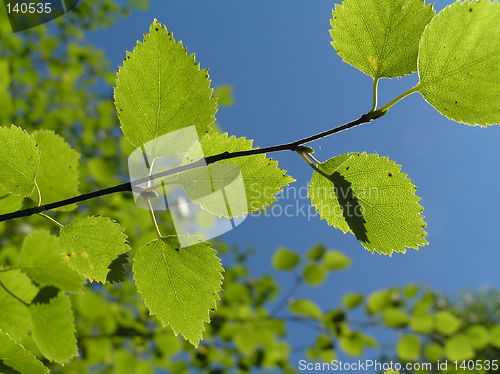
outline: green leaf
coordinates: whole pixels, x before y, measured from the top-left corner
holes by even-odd
[[[348,309],[353,309],[360,305],[363,302],[364,298],[363,294],[355,293],[349,293],[345,295],[344,294],[342,301],[343,306]]]
[[[396,347],[396,351],[400,359],[406,361],[417,361],[420,357],[420,353],[421,343],[419,337],[414,335],[403,335],[399,340]]]
[[[364,350],[367,346],[373,347],[377,347],[377,342],[370,336],[357,331],[341,336],[339,340],[339,345],[342,350],[347,354],[353,356],[359,356],[363,354]]]
[[[419,41],[425,27],[434,15],[434,11],[430,5],[424,5],[424,0],[344,0],[342,4],[337,4],[333,12],[331,35],[333,40],[332,45],[345,62],[354,66],[366,74],[375,78],[400,76],[414,72],[417,66],[417,58]]]
[[[322,312],[320,308],[313,302],[307,299],[299,299],[294,301],[289,304],[289,308],[292,313],[305,317],[315,319],[320,319],[322,316]]]
[[[10,128],[6,127],[0,127],[0,184],[6,192],[10,192],[17,195],[25,196],[29,196],[33,193],[35,186],[35,182],[40,160],[40,154],[34,138],[21,128],[12,125]]]
[[[489,332],[484,326],[480,325],[473,325],[468,328],[465,333],[474,348],[481,349],[487,346],[490,340]]]
[[[119,68],[114,94],[115,102],[123,132],[128,139],[135,147],[139,147],[149,141],[169,132],[189,126],[195,126],[200,137],[206,132],[209,125],[213,122],[217,106],[216,101],[213,97],[207,70],[201,70],[193,55],[188,55],[181,42],[176,42],[170,32],[155,19],[142,43],[138,42],[132,53],[127,53],[123,66]]]
[[[324,282],[328,274],[328,269],[324,265],[315,263],[310,263],[305,265],[303,269],[303,277],[306,283],[313,286],[317,286]]]
[[[434,315],[435,330],[444,335],[451,335],[455,333],[460,328],[462,324],[461,320],[452,314],[446,311],[439,311]]]
[[[40,163],[36,180],[41,192],[43,203],[49,203],[78,195],[79,176],[78,171],[80,155],[67,144],[63,138],[48,130],[37,130],[33,135],[40,149]],[[68,210],[67,206],[64,210]]]
[[[307,254],[307,258],[312,261],[318,261],[322,259],[326,251],[325,246],[321,244],[319,244],[310,249]]]
[[[129,250],[123,228],[119,224],[107,217],[84,217],[61,229],[59,244],[59,253],[72,269],[90,280],[105,283],[108,272],[108,267],[117,256]]]
[[[45,231],[35,231],[26,237],[23,243],[20,255],[20,265],[21,269],[40,285],[51,285],[63,290],[73,292],[81,290],[85,279],[67,265],[59,254],[58,249],[58,245],[59,241],[57,237],[52,235]]]
[[[378,313],[382,311],[391,304],[391,290],[379,290],[381,291],[376,291],[371,294],[368,298],[366,305],[368,311],[373,314]]]
[[[28,309],[24,303],[30,303],[37,293],[38,290],[27,276],[19,270],[10,270],[12,271],[0,272],[0,281],[4,287],[0,286],[0,329],[7,333],[15,340],[19,340],[29,331],[30,325],[30,319]],[[11,295],[15,295],[19,300]]]
[[[69,297],[59,293],[59,296],[52,298],[48,303],[36,304],[30,305],[29,309],[31,318],[32,334],[34,340],[43,355],[50,360],[60,363],[68,362],[72,358],[78,355],[75,333],[75,328],[73,314]]]
[[[445,343],[444,349],[446,356],[449,360],[455,361],[455,360],[459,361],[466,360],[474,358],[474,350],[469,340],[466,336],[462,334],[458,334],[448,339]]]
[[[233,89],[234,88],[230,85],[221,85],[216,87],[214,91],[214,95],[217,99],[217,101],[218,105],[225,106],[230,106],[234,104]]]
[[[178,248],[173,239],[155,240],[138,250],[134,257],[133,264],[133,270],[138,292],[142,295],[145,303],[152,315],[156,315],[165,327],[169,325],[176,336],[179,332],[193,345],[198,346],[204,330],[204,324],[210,320],[209,314],[216,306],[221,288],[223,269],[214,249],[206,241],[190,247]]]
[[[434,320],[433,316],[426,311],[415,311],[410,320],[410,326],[414,331],[426,334],[431,332],[434,327]]]
[[[424,348],[423,354],[426,359],[432,362],[435,362],[441,359],[443,355],[443,348],[440,344],[436,343],[428,343]]]
[[[280,247],[275,253],[272,259],[272,263],[275,268],[279,270],[285,271],[294,269],[300,261],[300,256],[295,252],[284,247]]]
[[[406,298],[411,298],[415,297],[418,293],[419,291],[419,289],[418,285],[413,284],[409,284],[404,287],[404,294]]]
[[[341,270],[349,267],[351,263],[351,259],[341,252],[336,250],[330,250],[325,253],[323,260],[324,265],[330,270]]]
[[[309,194],[312,203],[322,219],[326,220],[328,224],[340,229],[345,233],[349,232],[355,235],[365,248],[371,252],[375,251],[382,254],[390,255],[394,252],[405,252],[407,248],[417,249],[421,246],[426,245],[422,208],[419,204],[420,199],[415,193],[416,188],[406,174],[401,172],[401,166],[385,157],[381,157],[376,154],[356,153],[350,153],[332,158],[319,166],[319,171],[314,172],[310,185]]]
[[[227,207],[220,204],[210,204],[210,201],[205,199],[200,201],[192,196],[206,196],[206,192],[198,190],[206,186],[216,191],[226,186],[235,179],[231,170],[239,171],[243,179],[244,187],[244,193],[240,189],[234,190],[236,195],[231,200],[246,200],[247,205],[238,211],[231,212],[234,218],[249,213],[261,210],[266,206],[276,201],[275,195],[281,192],[284,187],[296,180],[286,174],[286,171],[278,167],[278,162],[269,158],[264,154],[255,155],[230,159],[218,162],[214,165],[208,165],[208,169],[216,178],[201,184],[188,172],[179,174],[184,182],[188,195],[198,202],[205,208],[218,216],[229,217]],[[252,140],[241,137],[230,136],[226,133],[221,134],[211,133],[204,136],[200,141],[206,158],[207,157],[226,152],[244,151],[254,149]],[[224,166],[228,167],[227,177]]]
[[[409,319],[405,312],[402,310],[398,308],[388,308],[383,311],[382,317],[383,321],[387,326],[396,328],[404,326],[408,323]]]
[[[419,49],[418,68],[420,79],[418,89],[427,101],[443,115],[455,121],[472,125],[486,126],[500,123],[500,113],[498,101],[500,94],[500,85],[498,79],[500,75],[500,26],[498,20],[500,16],[500,4],[496,1],[457,1],[444,9],[433,19],[423,34]]]
[[[492,345],[498,348],[500,348],[500,325],[496,325],[491,328],[489,333],[490,335],[490,341]]]
[[[36,358],[33,354],[26,350],[25,350],[23,346],[17,343],[6,333],[0,330],[0,362],[15,370],[12,372],[35,374],[48,374],[49,370],[39,361]]]

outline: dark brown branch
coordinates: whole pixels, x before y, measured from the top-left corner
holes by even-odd
[[[119,192],[132,191],[133,187],[138,186],[146,182],[217,162],[228,159],[253,155],[283,151],[299,151],[304,144],[323,138],[372,121],[382,116],[387,112],[375,111],[363,115],[357,119],[348,123],[314,135],[288,143],[263,148],[234,152],[224,152],[220,154],[207,157],[192,163],[175,168],[143,178],[111,187],[83,194],[67,199],[10,213],[0,215],[0,222],[6,221],[18,218],[31,216],[45,211],[50,210],[95,198]]]

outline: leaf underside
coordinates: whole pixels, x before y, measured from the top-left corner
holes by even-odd
[[[434,11],[431,5],[424,5],[424,0],[344,0],[342,4],[337,4],[333,12],[331,23],[332,29],[330,33],[332,37],[332,44],[343,61],[354,66],[366,74],[375,78],[402,76],[416,71],[419,41],[423,31],[434,15]]]
[[[138,250],[133,259],[133,270],[137,288],[150,312],[158,318],[164,326],[170,326],[175,334],[181,333],[188,341],[197,346],[202,338],[205,323],[210,322],[210,311],[215,309],[221,288],[223,269],[215,251],[207,241],[190,247],[179,248],[174,239],[165,240],[155,240]]]
[[[149,141],[169,132],[190,126],[195,126],[199,136],[205,134],[209,126],[213,122],[217,107],[217,102],[213,97],[207,70],[201,70],[193,54],[189,55],[181,42],[176,42],[168,30],[155,19],[150,27],[149,34],[145,34],[143,42],[138,42],[132,53],[127,52],[123,65],[118,71],[114,96],[122,130],[127,138],[134,146],[139,147]]]
[[[332,158],[319,166],[321,172],[315,172],[310,183],[309,197],[322,219],[326,220],[328,224],[340,229],[345,233],[349,232],[355,235],[364,247],[371,252],[375,251],[382,254],[390,255],[394,252],[405,252],[407,247],[416,249],[426,244],[422,208],[419,203],[420,198],[415,194],[416,188],[406,174],[401,172],[401,166],[385,157],[381,157],[375,154],[357,153],[349,153]]]
[[[500,1],[472,1],[456,2],[448,6],[435,17],[423,33],[419,51],[418,69],[420,78],[419,90],[426,100],[443,115],[455,121],[468,124],[485,126],[500,123]]]

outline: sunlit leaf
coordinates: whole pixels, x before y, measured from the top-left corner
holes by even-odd
[[[7,334],[0,329],[0,362],[13,369],[12,373],[41,374],[48,374],[49,370],[39,361],[36,358],[32,353],[27,351],[23,346],[17,343]]]
[[[406,173],[401,172],[401,166],[385,157],[381,157],[376,154],[356,153],[348,153],[331,159],[321,164],[319,170],[315,172],[310,183],[309,196],[314,206],[322,219],[326,220],[328,224],[340,229],[345,233],[349,232],[353,234],[368,251],[389,255],[395,252],[405,252],[407,248],[417,249],[421,246],[426,245],[422,208],[419,204],[420,199],[415,193],[416,188],[408,177]]]
[[[218,294],[221,289],[223,269],[214,249],[206,242],[189,247],[179,248],[173,239],[155,240],[138,250],[133,261],[134,278],[139,292],[152,315],[157,316],[164,326],[170,326],[175,334],[181,333],[183,337],[197,347],[204,331],[204,324],[210,321],[210,310],[215,309],[219,298]]]
[[[472,344],[466,336],[462,334],[458,334],[447,339],[444,346],[445,355],[449,360],[456,361],[454,360],[461,361],[471,359],[474,357],[474,350]]]
[[[77,291],[81,289],[85,279],[67,265],[61,257],[58,250],[58,238],[45,231],[35,231],[26,237],[23,243],[20,255],[20,266],[22,270],[38,283],[42,285],[51,285],[66,291]]]
[[[48,303],[32,304],[29,309],[31,318],[32,336],[38,347],[45,357],[52,361],[60,363],[68,362],[72,358],[78,355],[75,332],[74,318],[69,297],[61,294],[51,299]]]
[[[0,184],[6,192],[10,192],[17,195],[26,196],[30,196],[33,192],[35,188],[35,182],[40,160],[40,153],[34,138],[21,128],[12,125],[11,127],[0,127]]]
[[[299,299],[294,301],[289,304],[289,308],[291,312],[300,316],[309,318],[318,319],[322,318],[322,312],[320,308],[315,303],[310,300],[306,299]]]
[[[473,125],[485,126],[500,123],[500,108],[499,104],[500,90],[500,23],[500,3],[496,1],[458,1],[448,6],[435,17],[423,33],[419,51],[418,68],[420,79],[419,90],[427,101],[443,115],[455,121]]]
[[[275,253],[272,259],[272,263],[275,268],[282,271],[291,270],[297,266],[300,261],[300,256],[295,252],[284,247],[280,247]]]
[[[108,272],[108,267],[115,258],[119,255],[127,252],[129,248],[126,241],[127,237],[124,233],[124,229],[117,223],[106,217],[99,217],[84,217],[61,229],[59,244],[59,253],[72,269],[90,280],[105,283]]]
[[[344,0],[342,4],[336,4],[331,22],[332,29],[330,32],[333,40],[332,44],[344,61],[375,78],[401,76],[416,71],[418,48],[420,38],[425,27],[435,14],[431,5],[424,5],[424,0]]]
[[[123,132],[129,140],[135,147],[139,147],[149,141],[174,130],[194,125],[200,136],[205,133],[209,125],[213,122],[216,109],[216,101],[213,97],[207,70],[200,70],[200,65],[195,60],[194,55],[188,55],[181,42],[176,42],[168,30],[155,19],[142,42],[138,42],[133,51],[127,53],[123,65],[118,72],[115,91],[115,102]]]
[[[396,347],[396,351],[400,359],[406,361],[415,361],[419,359],[420,355],[420,351],[421,343],[419,337],[414,335],[403,335],[399,340]]]
[[[48,203],[69,198],[78,195],[79,176],[78,171],[80,155],[67,144],[63,138],[48,130],[37,130],[33,135],[40,149],[40,163],[36,180],[41,192],[42,198],[42,203]],[[67,206],[62,210],[68,210]]]

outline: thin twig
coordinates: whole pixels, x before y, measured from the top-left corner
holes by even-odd
[[[121,184],[111,187],[83,194],[67,199],[14,212],[0,215],[0,222],[33,215],[45,211],[85,201],[91,199],[104,196],[115,193],[132,191],[133,187],[139,186],[143,183],[196,168],[205,166],[223,160],[260,154],[284,151],[297,151],[304,144],[327,137],[372,121],[379,118],[386,112],[378,110],[363,115],[355,120],[345,124],[317,134],[288,143],[262,148],[244,151],[230,152],[224,152],[220,154],[207,157],[192,163],[168,170],[130,182]]]

